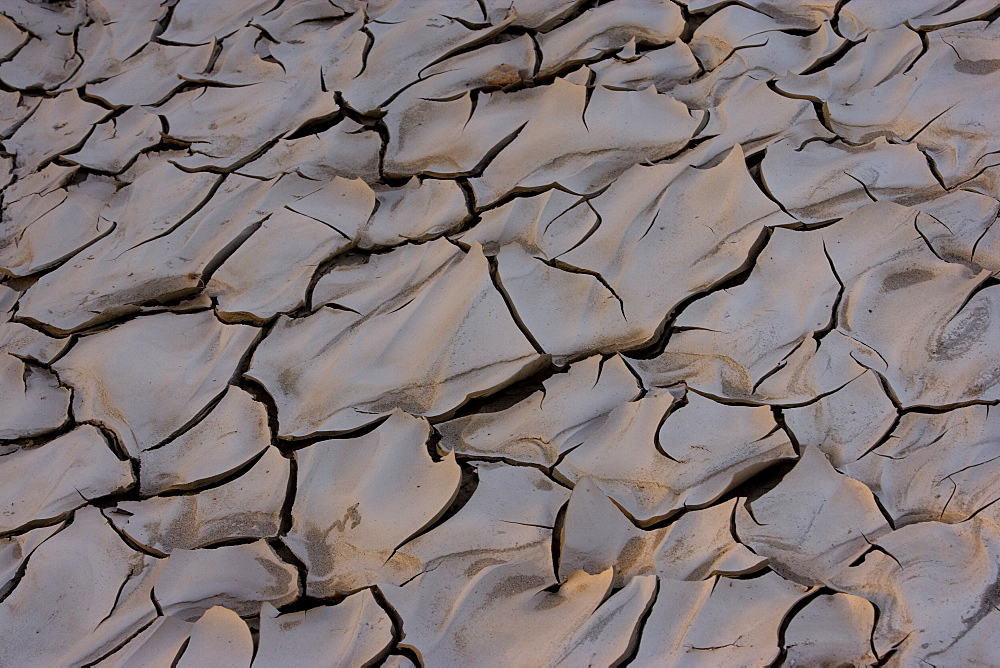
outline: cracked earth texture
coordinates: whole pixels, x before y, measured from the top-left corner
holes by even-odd
[[[1000,92],[1000,0],[0,0],[0,481],[0,666],[393,666],[1000,666]]]

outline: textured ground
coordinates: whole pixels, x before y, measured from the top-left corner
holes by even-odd
[[[1000,241],[1000,0],[64,0],[0,0],[0,273],[0,666],[541,666],[1000,665]]]

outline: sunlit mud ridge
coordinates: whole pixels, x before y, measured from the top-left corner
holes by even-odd
[[[254,667],[341,666],[951,666],[1000,664],[1000,186],[1000,0],[0,0],[0,465],[0,666]]]

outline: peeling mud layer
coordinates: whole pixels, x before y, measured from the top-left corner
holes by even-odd
[[[1000,664],[1000,54],[999,0],[0,0],[0,580],[0,666],[395,666],[947,666]]]

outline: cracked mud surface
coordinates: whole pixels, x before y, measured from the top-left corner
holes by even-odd
[[[0,666],[643,666],[1000,665],[1000,116],[1000,0],[162,0],[0,0],[0,481]]]

